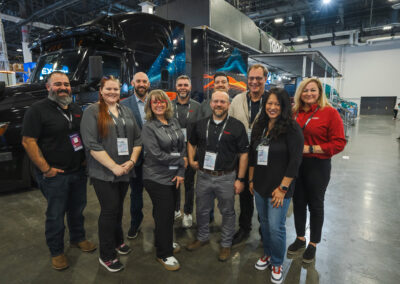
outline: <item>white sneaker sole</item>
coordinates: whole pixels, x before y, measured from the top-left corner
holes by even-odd
[[[105,267],[108,271],[112,272],[116,272],[120,271],[124,269],[124,266],[123,266],[119,269],[113,269],[107,266],[101,259],[100,257],[99,260],[99,261],[101,265]]]

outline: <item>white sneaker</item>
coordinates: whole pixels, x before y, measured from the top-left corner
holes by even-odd
[[[173,242],[173,253],[175,254],[180,252],[181,248],[179,244],[175,242]]]
[[[283,282],[283,276],[282,269],[282,265],[280,266],[272,266],[271,277],[271,282],[279,284]]]
[[[182,224],[184,228],[188,228],[192,227],[193,221],[192,214],[184,214],[184,215],[183,219]]]
[[[178,261],[174,256],[171,256],[163,259],[157,258],[157,259],[164,267],[165,268],[170,271],[174,271],[180,269],[180,265]]]
[[[255,268],[258,270],[264,270],[271,264],[270,261],[270,256],[264,256],[260,258],[259,258],[255,265]]]
[[[175,219],[177,219],[181,217],[182,215],[180,209],[179,211],[175,211]]]

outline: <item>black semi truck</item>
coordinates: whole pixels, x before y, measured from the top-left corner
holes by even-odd
[[[47,93],[45,83],[48,75],[55,70],[60,70],[66,73],[70,79],[74,101],[84,107],[98,100],[98,83],[103,75],[114,75],[121,80],[121,97],[125,98],[132,94],[130,82],[135,72],[142,71],[148,74],[152,89],[160,88],[166,91],[173,91],[176,77],[182,74],[191,75],[193,88],[192,95],[200,101],[209,94],[213,87],[212,75],[217,71],[225,71],[230,77],[231,88],[233,94],[246,90],[247,57],[260,51],[229,38],[205,26],[192,28],[173,20],[167,20],[157,16],[143,13],[127,13],[111,16],[103,16],[82,25],[67,29],[55,28],[46,32],[31,45],[32,52],[38,56],[36,67],[32,73],[28,83],[20,85],[5,87],[4,81],[0,83],[0,191],[31,186],[34,181],[32,174],[32,165],[21,144],[21,128],[25,111],[33,103],[46,97]]]

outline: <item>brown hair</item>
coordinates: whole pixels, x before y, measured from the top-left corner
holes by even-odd
[[[106,82],[109,81],[113,81],[119,84],[120,86],[120,81],[116,78],[114,76],[110,75],[111,76],[106,76],[102,78],[100,82],[99,97],[99,109],[97,123],[99,135],[101,138],[105,138],[108,134],[108,130],[109,130],[108,126],[112,119],[108,111],[108,107],[103,98],[101,94],[101,90],[103,89]]]
[[[316,83],[319,91],[319,96],[317,102],[317,103],[321,109],[327,106],[331,106],[325,94],[321,81],[317,78],[305,78],[300,84],[296,91],[294,98],[294,100],[293,113],[297,113],[304,105],[303,101],[301,99],[301,95],[304,89],[309,83],[314,82]]]
[[[268,72],[268,70],[264,65],[260,64],[255,64],[251,66],[250,66],[248,70],[247,75],[248,76],[251,70],[260,68],[264,71],[263,72],[264,77],[268,77],[269,70]]]
[[[158,100],[163,101],[164,99],[167,103],[165,117],[167,120],[173,117],[173,111],[171,102],[168,96],[163,90],[157,89],[153,90],[149,93],[145,107],[146,120],[149,121],[156,119],[156,118],[151,108],[151,100],[154,96],[155,100]]]

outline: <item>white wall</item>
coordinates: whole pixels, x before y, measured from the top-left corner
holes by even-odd
[[[314,49],[321,52],[339,71],[343,75],[343,79],[337,81],[335,85],[342,97],[355,102],[359,104],[361,96],[396,96],[400,99],[400,41],[397,40],[389,42],[362,46],[336,46],[322,47]],[[330,79],[326,82],[330,85]]]

